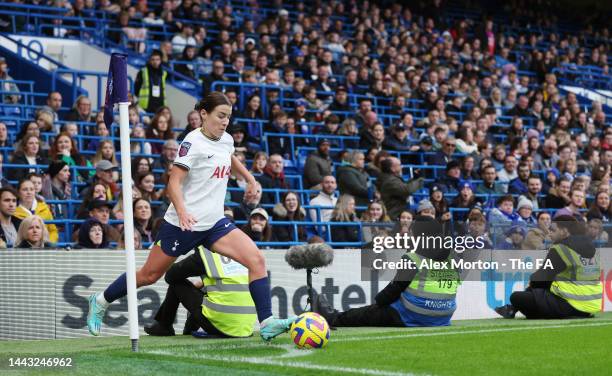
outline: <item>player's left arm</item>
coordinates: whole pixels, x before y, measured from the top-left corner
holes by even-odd
[[[251,194],[255,194],[255,190],[257,189],[256,184],[256,180],[254,177],[240,161],[240,160],[233,155],[231,157],[231,169],[234,173],[243,177],[247,183],[245,191]]]

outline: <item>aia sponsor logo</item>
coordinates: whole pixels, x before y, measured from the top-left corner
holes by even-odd
[[[214,171],[211,177],[211,178],[215,178],[222,179],[229,178],[231,171],[231,167],[229,166],[217,166]]]

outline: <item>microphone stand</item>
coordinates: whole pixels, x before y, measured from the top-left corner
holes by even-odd
[[[314,291],[312,285],[312,271],[311,267],[306,269],[307,281],[308,296],[307,299],[307,307],[310,307],[310,311],[314,310],[313,309],[314,295]]]

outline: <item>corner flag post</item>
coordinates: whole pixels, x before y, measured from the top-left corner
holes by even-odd
[[[125,241],[126,253],[126,272],[128,299],[129,332],[133,351],[138,352],[139,331],[136,286],[136,275],[134,241],[134,230],[133,221],[131,163],[129,133],[129,114],[127,66],[127,54],[112,53],[110,62],[106,93],[104,120],[109,130],[113,120],[113,107],[115,103],[119,104],[121,167]]]

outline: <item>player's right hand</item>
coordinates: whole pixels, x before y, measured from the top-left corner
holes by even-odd
[[[192,231],[192,227],[197,223],[197,221],[194,216],[186,212],[178,214],[179,220],[179,224],[182,231]]]

